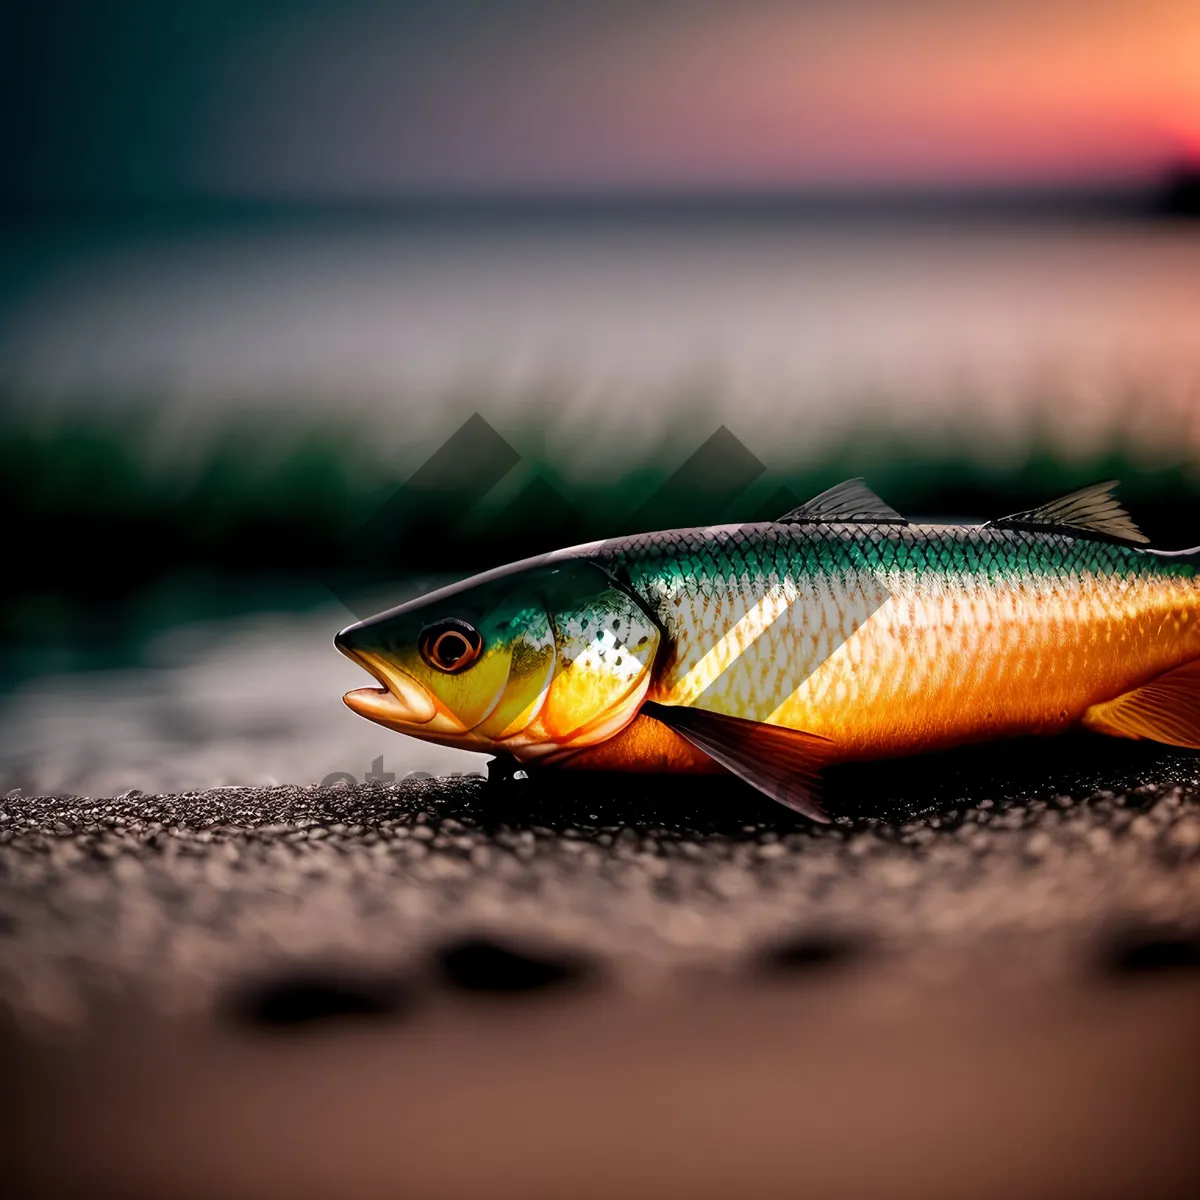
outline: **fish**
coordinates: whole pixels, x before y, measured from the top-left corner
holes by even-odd
[[[977,525],[909,522],[859,480],[853,478],[772,521],[645,533],[571,547],[474,576],[342,629],[334,645],[373,676],[378,686],[353,689],[343,699],[352,712],[393,730],[433,742],[492,754],[519,767],[679,773],[729,773],[816,822],[830,819],[821,802],[821,773],[834,763],[901,756],[1021,735],[1053,735],[1078,726],[1105,735],[1200,750],[1200,550],[1155,550],[1114,495],[1115,480],[1094,485],[1038,507]]]

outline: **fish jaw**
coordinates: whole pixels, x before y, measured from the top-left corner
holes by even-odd
[[[424,717],[424,708],[407,703],[403,694],[399,695],[385,687],[364,687],[348,691],[343,698],[344,702],[355,714],[382,724],[394,725],[421,726],[428,722]]]
[[[374,676],[382,686],[353,689],[344,695],[343,702],[356,714],[392,730],[432,740],[451,740],[465,737],[467,732],[461,722],[443,709],[422,685],[406,673],[397,669],[384,658],[350,646],[339,634],[334,643],[340,651]]]

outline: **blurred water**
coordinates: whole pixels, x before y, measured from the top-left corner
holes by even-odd
[[[1189,227],[1107,223],[944,226],[681,219],[642,221],[416,221],[28,231],[0,243],[0,390],[12,397],[93,403],[152,397],[167,413],[218,416],[256,404],[292,421],[315,409],[370,428],[383,443],[402,447],[446,431],[445,409],[488,402],[488,420],[531,408],[554,417],[545,437],[581,468],[655,432],[678,404],[703,402],[708,421],[725,421],[743,438],[813,447],[875,415],[934,439],[951,422],[989,453],[1012,454],[1034,425],[1047,427],[1069,453],[1085,453],[1112,428],[1129,426],[1149,455],[1177,453],[1181,431],[1193,448],[1200,444],[1196,381],[1200,378],[1200,236]]]

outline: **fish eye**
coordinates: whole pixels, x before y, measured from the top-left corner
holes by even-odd
[[[482,638],[478,631],[467,622],[455,619],[446,619],[425,627],[421,632],[418,645],[421,656],[429,666],[446,673],[456,673],[466,669],[475,661],[482,649]]]

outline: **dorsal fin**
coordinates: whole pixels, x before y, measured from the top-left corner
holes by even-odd
[[[1033,528],[1079,533],[1092,533],[1131,544],[1148,544],[1150,539],[1145,536],[1112,493],[1119,481],[1107,481],[1077,491],[1036,508],[993,520],[984,527],[993,528]]]
[[[856,523],[906,525],[910,523],[875,494],[861,478],[854,478],[834,486],[777,519],[778,523]]]

